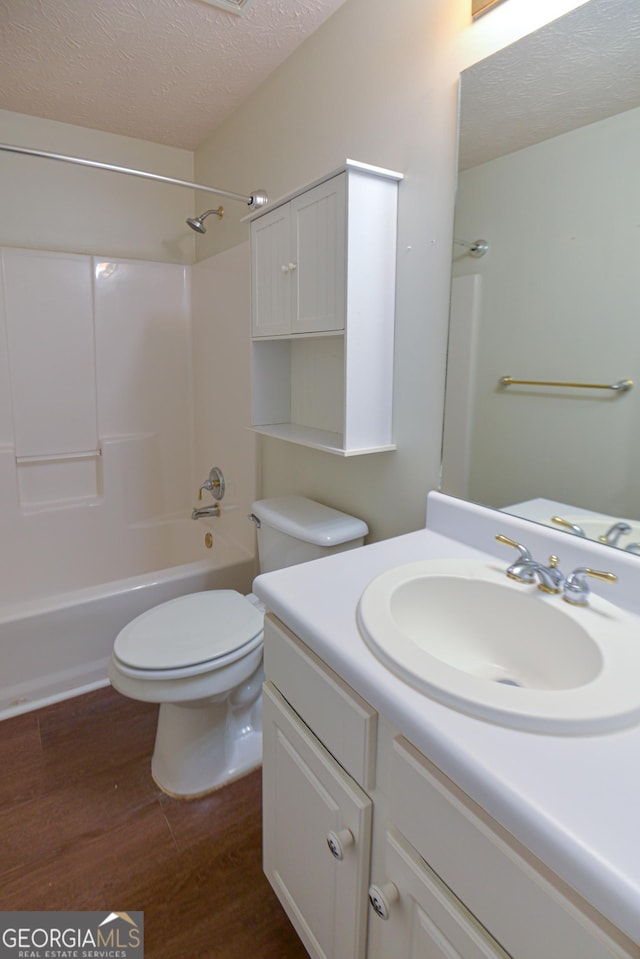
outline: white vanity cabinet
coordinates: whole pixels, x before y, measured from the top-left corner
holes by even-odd
[[[264,867],[270,881],[312,959],[559,959],[639,959],[640,950],[464,793],[270,613],[265,621],[264,825]],[[343,859],[334,859],[329,847],[336,836]]]
[[[351,455],[393,448],[391,435],[398,181],[402,175],[348,160],[344,167],[256,216],[251,221],[252,307],[252,425],[258,432],[342,455]]]
[[[270,758],[264,770],[263,790],[264,818],[268,826],[264,832],[264,869],[310,955],[317,959],[364,959],[366,942],[366,897],[368,884],[372,802],[308,730],[275,689],[266,684],[263,699],[264,747]]]
[[[384,846],[384,874],[393,878],[380,885],[372,883],[369,894],[371,905],[378,918],[372,921],[368,955],[372,957],[400,959],[510,959],[505,952],[439,878],[397,830],[391,829],[386,834]]]

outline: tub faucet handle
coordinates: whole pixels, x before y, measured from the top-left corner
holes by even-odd
[[[213,467],[210,471],[207,479],[200,487],[198,493],[198,500],[202,500],[202,491],[205,489],[211,493],[215,500],[222,500],[225,490],[225,481],[221,470],[217,467]]]

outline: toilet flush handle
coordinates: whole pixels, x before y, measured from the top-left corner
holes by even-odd
[[[257,529],[261,529],[261,522],[259,518],[253,513],[249,513],[247,518],[253,522]]]

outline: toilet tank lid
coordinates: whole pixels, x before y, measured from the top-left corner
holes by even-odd
[[[362,520],[299,495],[286,495],[256,501],[252,505],[252,512],[261,522],[268,526],[305,542],[320,546],[329,547],[346,543],[366,536],[368,532],[367,524]]]

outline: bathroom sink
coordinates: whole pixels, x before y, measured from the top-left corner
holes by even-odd
[[[503,565],[471,560],[428,560],[395,567],[374,579],[361,595],[357,614],[360,633],[372,652],[396,675],[430,697],[486,721],[536,732],[563,734],[594,734],[640,722],[640,625],[635,617],[592,594],[588,608],[574,608],[557,595],[544,594],[534,586],[518,584],[506,577]]]

